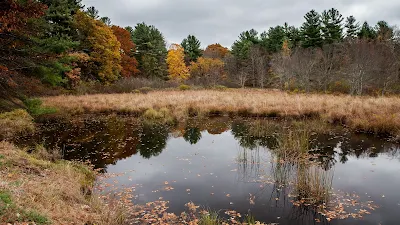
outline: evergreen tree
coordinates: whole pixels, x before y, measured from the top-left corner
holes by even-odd
[[[45,14],[41,19],[37,21],[36,25],[40,31],[37,36],[31,36],[30,39],[34,46],[32,49],[38,54],[42,55],[46,55],[46,60],[41,61],[41,65],[36,67],[35,72],[42,80],[42,81],[53,85],[53,86],[63,84],[65,80],[65,73],[70,71],[71,69],[69,65],[71,61],[64,53],[68,52],[79,45],[79,43],[76,39],[77,37],[77,33],[76,29],[72,29],[74,22],[74,16],[79,9],[81,8],[80,1],[70,0],[41,0],[41,3],[45,4],[48,8]]]
[[[302,40],[302,38],[301,31],[297,28],[293,26],[288,27],[288,28],[286,32],[286,36],[289,42],[289,48],[295,48],[299,46]]]
[[[99,17],[99,11],[93,6],[89,7],[88,7],[86,11],[87,15],[88,15],[92,18],[94,19],[98,19]]]
[[[44,18],[47,22],[49,26],[46,32],[53,36],[55,35],[59,36],[63,35],[72,36],[76,35],[76,30],[73,30],[72,28],[74,21],[74,16],[78,10],[82,8],[80,1],[74,0],[41,0],[42,3],[47,5],[48,9],[47,8],[46,14]]]
[[[303,24],[301,28],[302,41],[302,45],[304,48],[313,47],[322,47],[323,43],[323,39],[321,35],[321,19],[319,14],[314,10],[309,11],[304,17],[306,20]]]
[[[261,36],[262,42],[262,46],[269,52],[273,53],[281,51],[283,43],[286,38],[286,35],[284,27],[280,26],[275,26],[277,27],[271,27],[266,33],[262,33]]]
[[[362,26],[359,32],[358,33],[358,37],[361,39],[375,39],[376,37],[376,33],[374,29],[365,21]]]
[[[167,74],[166,58],[167,54],[166,44],[163,36],[161,32],[154,26],[143,23],[138,23],[132,33],[132,37],[133,41],[136,45],[136,49],[137,59],[139,63],[139,69],[144,76],[150,78],[166,78]]]
[[[199,40],[194,36],[192,35],[188,35],[188,37],[183,40],[181,44],[184,50],[186,58],[188,58],[188,61],[191,62],[195,62],[198,58],[202,56],[202,51],[200,48],[201,44]]]
[[[357,37],[357,33],[359,32],[360,26],[358,22],[356,20],[354,16],[349,16],[351,17],[347,17],[345,26],[346,28],[346,37],[352,39]]]
[[[376,35],[377,39],[381,41],[385,41],[390,40],[393,38],[393,28],[389,26],[389,24],[385,21],[379,21],[375,27]]]
[[[112,23],[110,18],[108,17],[101,17],[100,20],[101,21],[106,25],[109,26],[111,26]]]
[[[322,32],[325,44],[331,44],[336,42],[340,42],[342,40],[343,30],[342,21],[343,23],[343,18],[342,16],[337,9],[333,8],[327,11],[325,10],[322,14]]]
[[[252,45],[261,43],[261,41],[256,30],[252,29],[251,30],[242,32],[239,36],[239,40],[236,40],[232,46],[232,54],[238,58],[242,59],[246,59],[248,56],[249,51]]]

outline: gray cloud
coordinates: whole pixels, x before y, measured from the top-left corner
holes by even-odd
[[[286,21],[291,25],[300,26],[303,22],[305,13],[313,9],[320,12],[333,7],[338,9],[344,17],[354,15],[358,21],[368,21],[371,25],[380,20],[386,20],[390,25],[400,24],[400,1],[396,0],[313,0],[306,1],[288,0],[272,1],[264,0],[153,0],[82,0],[86,6],[95,6],[100,12],[100,16],[108,16],[114,24],[124,27],[133,26],[137,23],[142,22],[156,26],[164,35],[168,43],[179,43],[189,34],[197,35],[203,46],[217,42],[229,48],[242,31],[253,28],[261,32],[272,26],[281,25]]]

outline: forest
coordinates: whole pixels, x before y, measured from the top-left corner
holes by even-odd
[[[99,17],[99,11],[94,7],[85,7],[77,0],[26,0],[6,0],[0,4],[0,67],[2,96],[9,95],[14,91],[29,90],[28,94],[37,95],[50,94],[49,88],[41,88],[43,84],[50,88],[59,87],[68,90],[73,90],[80,86],[89,84],[108,85],[115,83],[134,83],[133,79],[147,79],[178,84],[182,83],[207,87],[212,86],[274,88],[299,92],[343,93],[357,95],[369,94],[376,95],[396,94],[400,91],[399,41],[397,28],[382,20],[372,26],[365,22],[360,23],[352,16],[345,17],[335,8],[319,12],[311,10],[304,17],[304,22],[301,27],[295,27],[288,24],[278,25],[260,33],[253,29],[242,32],[229,49],[217,43],[208,45],[204,50],[200,41],[193,35],[188,35],[182,42],[167,46],[165,37],[155,26],[142,23],[123,28],[113,24],[109,17]]]

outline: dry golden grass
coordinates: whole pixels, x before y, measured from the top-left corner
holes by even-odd
[[[340,122],[356,130],[369,131],[377,133],[386,133],[397,134],[400,126],[400,97],[357,97],[344,95],[338,96],[323,94],[291,94],[279,91],[247,89],[236,89],[223,91],[213,90],[198,90],[180,91],[172,90],[156,91],[145,94],[103,94],[76,96],[60,96],[43,98],[44,105],[48,107],[56,107],[70,114],[109,112],[120,112],[142,114],[149,108],[155,109],[168,108],[178,120],[183,119],[189,115],[204,114],[235,114],[245,116],[256,116],[305,117],[320,116],[324,121],[335,123]]]
[[[13,145],[7,142],[0,142],[0,154],[1,158],[0,171],[0,191],[5,191],[10,193],[12,200],[17,207],[26,211],[33,211],[38,213],[48,219],[50,223],[55,224],[97,224],[123,224],[125,216],[123,208],[117,204],[108,204],[93,195],[87,195],[87,190],[90,189],[95,178],[95,174],[90,168],[80,164],[64,161],[51,162],[40,159],[17,148]],[[31,221],[21,221],[24,222],[33,222]]]

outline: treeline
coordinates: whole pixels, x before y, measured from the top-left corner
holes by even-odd
[[[399,43],[397,39],[396,30],[385,21],[381,21],[372,27],[365,21],[361,26],[352,15],[344,19],[336,8],[319,13],[313,10],[307,13],[303,25],[299,28],[285,24],[281,26],[272,27],[267,31],[260,33],[253,29],[241,33],[238,40],[233,43],[231,50],[217,43],[209,45],[203,51],[200,41],[191,34],[179,44],[173,44],[167,48],[165,38],[155,26],[140,23],[133,27],[119,27],[106,17],[99,17],[99,12],[93,7],[84,8],[80,0],[5,0],[0,3],[0,86],[3,95],[14,86],[28,86],[35,81],[26,80],[27,77],[50,85],[72,89],[88,81],[94,81],[105,84],[109,84],[119,80],[140,77],[144,78],[206,86],[224,85],[235,87],[246,87],[277,88],[295,91],[311,91],[340,92],[354,94],[377,93],[383,94],[400,92],[399,73]]]
[[[226,61],[229,76],[242,86],[250,85],[256,87],[272,87],[294,91],[313,91],[336,92],[361,95],[362,94],[383,94],[400,92],[400,51],[398,32],[395,28],[384,21],[379,21],[374,27],[365,22],[360,25],[352,15],[345,19],[338,10],[333,8],[319,13],[314,10],[307,13],[303,25],[299,28],[285,24],[281,26],[272,27],[267,31],[260,34],[253,29],[242,33],[232,47],[232,57]]]

